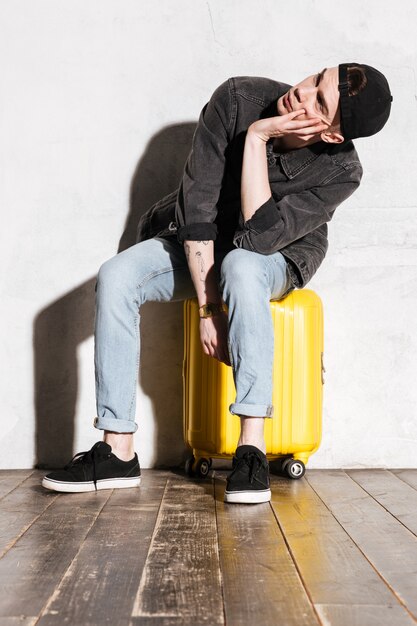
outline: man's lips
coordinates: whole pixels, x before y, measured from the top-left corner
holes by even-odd
[[[284,97],[284,105],[288,112],[292,112],[292,109],[289,97],[289,93],[287,92]]]

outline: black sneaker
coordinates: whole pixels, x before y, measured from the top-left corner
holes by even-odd
[[[227,478],[227,484],[224,497],[224,501],[230,503],[261,503],[270,501],[271,497],[269,474],[269,464],[266,455],[256,447],[251,445],[242,445],[237,448],[233,459],[232,472]]]
[[[85,492],[106,489],[136,487],[140,485],[141,473],[138,458],[136,452],[133,459],[127,462],[123,461],[113,454],[111,446],[100,440],[88,451],[79,453],[61,470],[54,471],[46,475],[42,480],[42,484],[45,488],[62,492]]]

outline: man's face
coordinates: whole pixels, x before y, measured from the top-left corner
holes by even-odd
[[[284,115],[296,110],[305,109],[306,113],[297,117],[296,120],[305,120],[315,118],[320,118],[330,125],[338,127],[340,122],[339,103],[338,78],[338,67],[324,68],[322,71],[314,75],[308,77],[293,87],[290,88],[288,92],[278,99],[277,106],[279,115]]]

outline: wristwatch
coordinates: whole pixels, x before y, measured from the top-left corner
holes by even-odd
[[[227,304],[223,303],[207,303],[199,307],[199,314],[200,318],[205,318],[212,317],[219,314],[223,312],[228,312]]]

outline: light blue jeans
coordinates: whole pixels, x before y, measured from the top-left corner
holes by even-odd
[[[175,237],[167,239],[155,237],[137,244],[106,261],[99,270],[96,287],[95,342],[95,368],[97,416],[94,421],[95,428],[117,432],[132,433],[138,429],[135,419],[136,391],[140,357],[140,307],[146,301],[161,302],[182,300],[196,296],[183,247]],[[223,299],[228,306],[228,347],[236,390],[236,398],[229,408],[232,414],[260,417],[271,417],[273,413],[272,398],[272,372],[274,337],[269,301],[281,298],[293,289],[285,258],[280,252],[264,255],[241,248],[219,251],[215,249],[215,267]]]

